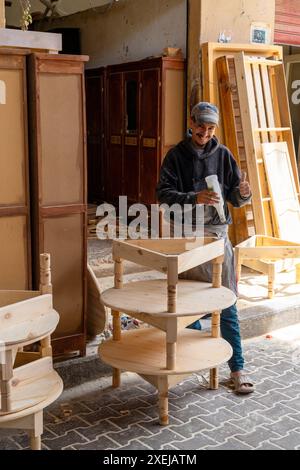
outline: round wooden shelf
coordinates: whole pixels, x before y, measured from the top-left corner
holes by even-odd
[[[221,338],[214,338],[197,330],[185,329],[178,334],[177,351],[176,355],[177,359],[176,370],[166,370],[166,336],[164,332],[155,328],[147,328],[139,330],[132,330],[123,332],[120,341],[116,341],[110,340],[102,344],[99,348],[99,353],[102,360],[115,368],[137,373],[143,375],[147,375],[156,376],[189,374],[206,369],[214,368],[230,359],[232,352],[232,348],[226,341]]]
[[[49,310],[40,314],[37,314],[31,318],[20,319],[18,323],[16,323],[10,319],[9,313],[1,320],[0,341],[5,344],[6,347],[16,345],[20,346],[20,345],[24,346],[40,340],[41,339],[51,334],[55,329],[59,321],[59,314],[54,310],[49,308]]]
[[[180,280],[178,284],[177,304],[176,313],[169,313],[167,310],[167,280],[150,280],[148,281],[141,281],[125,284],[122,289],[112,288],[102,293],[102,302],[113,310],[126,313],[132,316],[136,313],[146,314],[163,317],[178,317],[202,315],[225,309],[233,305],[236,301],[236,297],[232,291],[224,287],[217,288],[213,288],[211,284],[193,281],[188,281]]]
[[[32,381],[25,382],[14,389],[12,386],[12,410],[8,412],[2,413],[0,411],[0,424],[6,422],[19,419],[42,410],[53,402],[59,397],[63,390],[63,385],[62,378],[53,370],[45,375]]]

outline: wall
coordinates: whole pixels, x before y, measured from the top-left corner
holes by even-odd
[[[81,42],[82,54],[90,55],[90,61],[87,66],[89,68],[142,59],[149,56],[161,55],[164,47],[180,47],[185,55],[186,39],[186,0],[125,0],[117,3],[107,12],[103,6],[103,13],[93,11],[83,12],[67,18],[62,18],[51,22],[51,28],[79,27],[81,31]]]
[[[217,42],[220,32],[224,30],[228,33],[232,35],[232,42],[239,43],[250,43],[250,28],[252,22],[266,23],[271,25],[271,42],[273,42],[274,33],[275,11],[275,0],[232,0],[228,1],[212,0],[201,0],[202,9],[201,14],[201,29],[200,42]]]
[[[91,5],[91,2],[94,7],[96,7],[110,2],[110,0],[61,0],[60,4],[58,9],[61,15],[67,14],[71,14],[77,11],[89,9]],[[12,0],[12,4],[10,7],[6,7],[6,22],[8,26],[14,26],[18,27],[20,23],[21,14],[22,10],[20,5],[19,0]],[[30,0],[31,8],[31,12],[44,12],[46,7],[38,0]]]

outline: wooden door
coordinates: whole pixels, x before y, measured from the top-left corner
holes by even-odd
[[[124,74],[124,155],[124,193],[128,198],[128,203],[136,203],[139,199],[139,157],[140,117],[140,76],[139,72],[129,72]]]
[[[108,76],[108,137],[107,146],[108,150],[107,155],[107,173],[106,177],[107,185],[107,195],[108,201],[114,203],[118,202],[118,197],[123,194],[123,118],[124,114],[123,89],[123,84],[122,73],[114,73],[110,72]]]
[[[39,252],[49,252],[51,256],[54,305],[60,315],[60,321],[54,336],[54,350],[56,354],[79,350],[82,356],[85,352],[86,271],[87,263],[86,222],[87,215],[86,198],[85,100],[84,87],[84,56],[58,56],[43,54],[32,54],[29,60],[30,131],[31,145],[31,168],[32,186],[31,190],[34,222],[33,245],[35,288],[39,282]]]
[[[105,72],[102,67],[101,69],[87,70],[85,75],[86,81],[86,106],[87,128],[87,150],[88,172],[88,203],[99,203],[104,199],[105,191],[105,135],[104,126],[105,112],[104,108],[105,94]]]
[[[141,75],[141,108],[140,125],[141,129],[140,156],[140,200],[142,203],[149,204],[156,202],[156,186],[158,178],[160,162],[158,157],[160,144],[160,136],[159,132],[161,127],[160,116],[161,79],[160,68],[142,70]]]
[[[27,126],[26,70],[25,54],[20,53],[0,51],[0,289],[31,289],[30,219],[29,208],[28,161]]]

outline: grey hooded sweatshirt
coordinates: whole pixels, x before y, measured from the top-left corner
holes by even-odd
[[[237,293],[233,253],[231,244],[227,237],[228,225],[233,222],[227,205],[228,201],[235,207],[240,207],[250,202],[251,196],[244,198],[240,195],[239,188],[241,173],[233,156],[227,147],[220,144],[215,136],[209,141],[203,150],[195,147],[190,136],[185,139],[168,152],[161,167],[160,178],[157,188],[157,197],[160,203],[165,203],[171,206],[176,203],[181,205],[190,204],[194,206],[193,217],[195,222],[196,213],[197,193],[207,188],[205,177],[216,174],[221,188],[224,204],[224,211],[226,218],[226,223],[222,224],[216,210],[213,206],[204,206],[204,224],[205,234],[225,238],[225,257],[222,274],[222,284]],[[179,277],[187,279],[211,282],[212,276],[211,263],[207,263],[184,273]]]

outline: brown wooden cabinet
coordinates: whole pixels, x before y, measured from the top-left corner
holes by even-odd
[[[106,147],[105,142],[106,133],[105,132],[105,106],[106,102],[105,97],[106,70],[103,68],[92,69],[86,70],[85,75],[86,99],[87,133],[87,153],[88,159],[87,163],[88,169],[88,202],[93,204],[102,202],[104,198],[106,185],[106,180],[105,175],[106,171],[105,166],[106,161],[105,156]]]
[[[108,122],[107,127],[106,200],[116,203],[120,195],[127,195],[129,204],[137,201],[148,204],[156,203],[155,190],[159,175],[161,163],[167,151],[184,137],[185,123],[185,63],[183,59],[161,57],[147,60],[111,66],[107,67],[107,110]]]
[[[29,179],[27,129],[27,103],[26,80],[26,52],[0,49],[0,289],[19,290],[31,288],[31,255],[30,222]]]
[[[29,106],[31,162],[32,238],[33,273],[34,287],[38,289],[39,279],[39,253],[46,252],[51,254],[54,306],[60,314],[60,321],[54,335],[54,350],[56,354],[79,350],[83,356],[85,349],[85,332],[87,249],[86,228],[87,221],[86,189],[86,150],[84,64],[86,57],[43,54],[32,54],[28,60]]]

